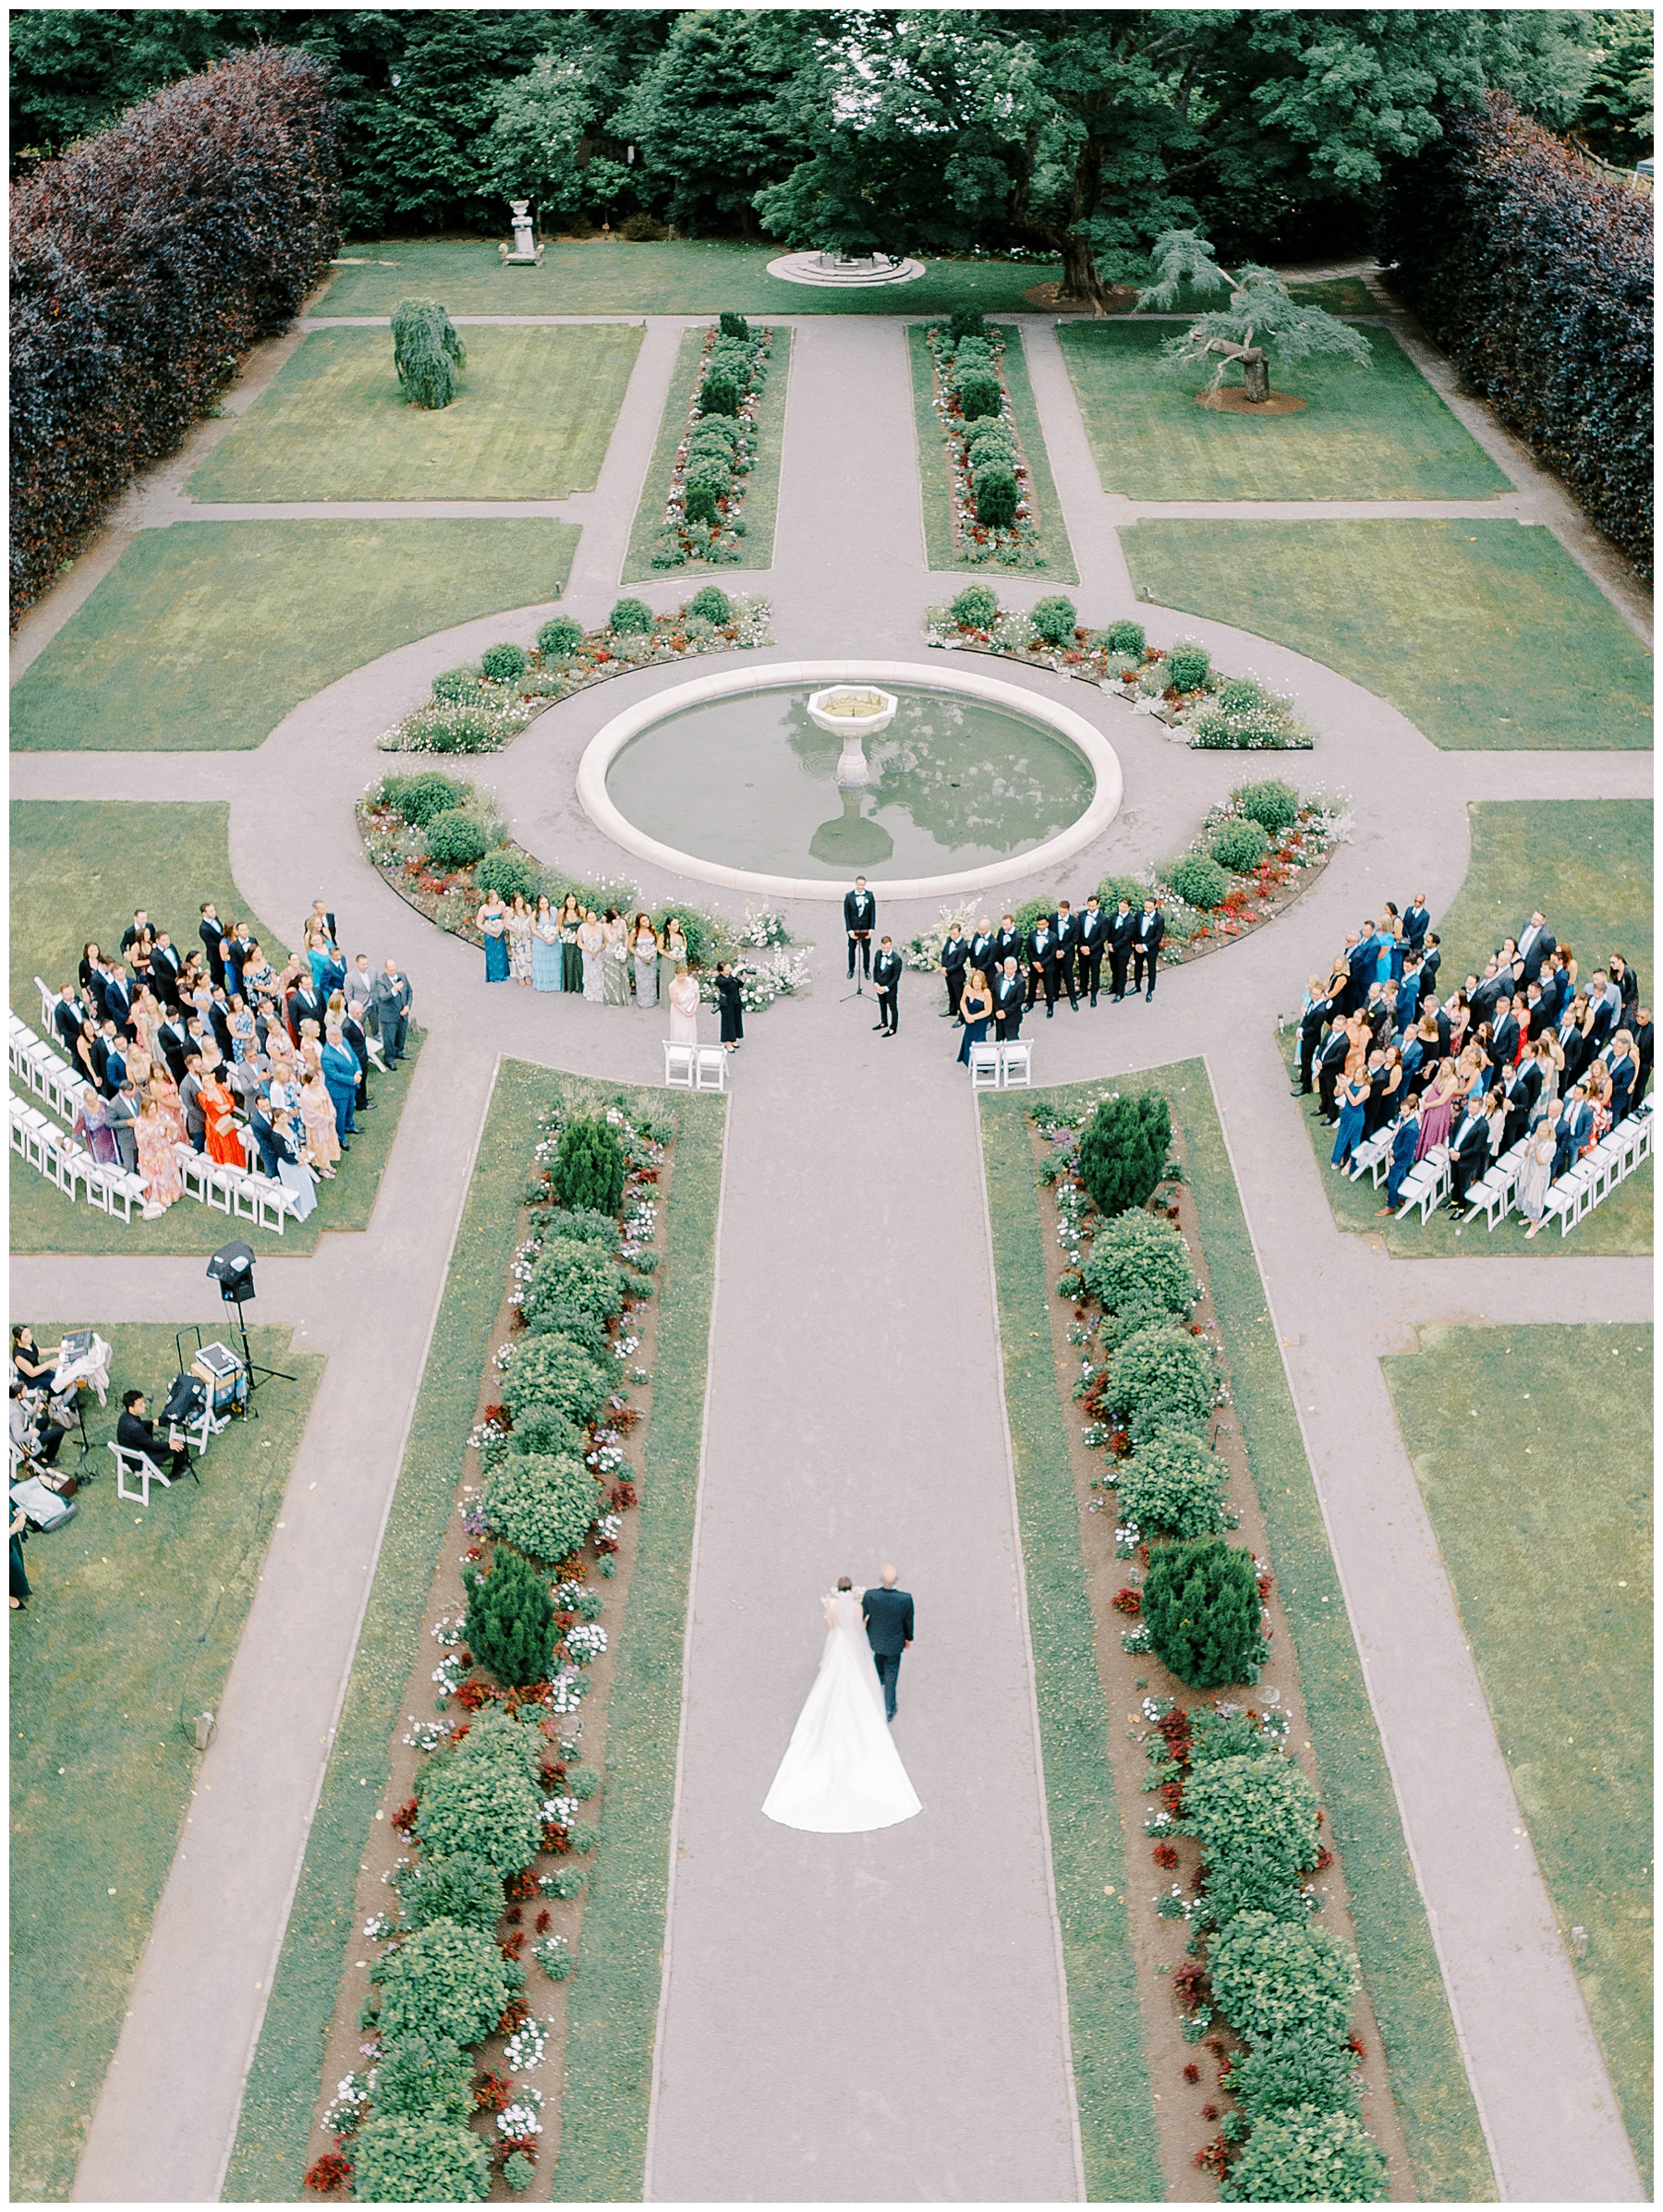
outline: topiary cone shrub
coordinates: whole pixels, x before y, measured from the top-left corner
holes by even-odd
[[[1143,1619],[1149,1631],[1152,1648],[1171,1672],[1191,1688],[1210,1689],[1255,1683],[1270,1650],[1260,1628],[1260,1602],[1251,1553],[1214,1537],[1171,1545],[1153,1553],[1144,1587]]]
[[[486,1575],[470,1567],[462,1578],[468,1595],[464,1635],[477,1660],[507,1687],[519,1687],[548,1677],[554,1640],[553,1607],[547,1584],[526,1559],[499,1546],[493,1549],[492,1572]]]
[[[1165,1098],[1158,1093],[1103,1100],[1081,1140],[1078,1156],[1081,1173],[1093,1203],[1104,1216],[1113,1216],[1146,1205],[1160,1179],[1171,1141],[1170,1111]]]
[[[626,1170],[623,1151],[613,1132],[603,1119],[577,1117],[566,1124],[551,1173],[554,1188],[566,1204],[616,1216],[620,1209]]]

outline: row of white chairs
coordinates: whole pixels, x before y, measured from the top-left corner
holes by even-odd
[[[708,1091],[724,1091],[731,1056],[722,1046],[693,1045],[664,1041],[664,1082],[666,1087]]]
[[[283,1234],[287,1219],[298,1211],[298,1196],[276,1179],[267,1176],[251,1167],[216,1162],[187,1143],[175,1143],[174,1152],[186,1195],[230,1216]]]
[[[1551,1185],[1544,1208],[1544,1220],[1558,1219],[1563,1237],[1652,1153],[1654,1136],[1653,1101],[1648,1099],[1582,1156]],[[1489,1233],[1511,1212],[1530,1136],[1525,1136],[1501,1155],[1467,1191],[1463,1225],[1484,1213]],[[1424,1225],[1434,1208],[1451,1195],[1451,1174],[1448,1148],[1439,1146],[1415,1165],[1402,1183],[1396,1219],[1416,1207]],[[1377,1189],[1390,1168],[1390,1133],[1358,1148],[1351,1164],[1353,1180],[1367,1166]]]
[[[1649,1099],[1574,1161],[1565,1174],[1550,1188],[1544,1210],[1544,1220],[1558,1218],[1562,1238],[1603,1201],[1614,1188],[1652,1154],[1654,1130],[1653,1101]]]
[[[7,1092],[12,1149],[73,1201],[79,1193],[98,1209],[130,1222],[134,1207],[143,1208],[147,1196],[146,1179],[116,1163],[97,1162],[86,1149],[16,1092]],[[232,1217],[283,1234],[288,1219],[298,1212],[298,1197],[280,1182],[247,1168],[212,1161],[184,1142],[173,1147],[186,1195]]]
[[[1005,1042],[984,1042],[970,1045],[968,1059],[972,1089],[1026,1088],[1032,1086],[1031,1043],[1019,1040]]]
[[[72,1124],[79,1107],[79,1094],[88,1078],[67,1063],[49,1040],[37,1036],[15,1014],[9,1015],[8,1058],[10,1068],[23,1088],[41,1098],[66,1124]]]

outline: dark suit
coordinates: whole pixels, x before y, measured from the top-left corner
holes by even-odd
[[[159,1025],[157,1041],[176,1084],[183,1083],[185,1075],[185,1054],[188,1044],[188,1033],[183,1023],[175,1018]]]
[[[125,981],[111,978],[106,980],[103,1003],[105,1016],[114,1019],[118,1029],[124,1037],[130,1038],[134,1035],[130,1011],[130,995]]]
[[[125,1450],[143,1453],[158,1470],[175,1477],[188,1470],[189,1464],[188,1450],[172,1451],[165,1441],[156,1437],[153,1420],[124,1410],[117,1420],[116,1442]],[[165,1470],[162,1470],[162,1459],[164,1454],[169,1455],[170,1465]]]
[[[1011,977],[1001,975],[992,986],[995,1008],[995,1041],[1014,1041],[1019,1038],[1027,991],[1022,975],[1019,971]]]
[[[1509,1150],[1526,1133],[1530,1112],[1540,1091],[1542,1078],[1539,1067],[1533,1060],[1512,1070],[1503,1093],[1505,1115],[1501,1142],[1502,1151]]]
[[[970,954],[968,942],[961,933],[955,937],[950,936],[944,941],[941,956],[941,964],[946,985],[949,1014],[957,1018],[965,981]]]
[[[298,1158],[293,1146],[270,1120],[268,1102],[258,1097],[249,1104],[249,1124],[259,1152],[262,1173],[269,1178],[276,1179],[280,1162],[294,1163]]]
[[[1152,913],[1145,912],[1138,917],[1134,941],[1134,990],[1147,988],[1147,997],[1152,1000],[1158,977],[1159,950],[1164,937],[1164,917],[1158,905]]]
[[[1494,1029],[1489,1049],[1491,1065],[1503,1072],[1512,1063],[1519,1050],[1521,1031],[1517,1017],[1511,1013]]]
[[[199,924],[199,936],[204,947],[212,981],[217,985],[223,985],[225,973],[222,927],[217,920],[212,920],[204,917]]]
[[[1395,1210],[1400,1199],[1402,1185],[1414,1164],[1420,1130],[1420,1119],[1417,1112],[1401,1123],[1393,1134],[1387,1189],[1387,1203]]]
[[[60,1038],[66,1057],[73,1059],[76,1046],[79,1037],[82,1017],[79,1008],[72,1002],[66,1002],[60,999],[55,1004],[53,1015],[54,1027]]]
[[[992,942],[992,958],[996,969],[1001,970],[1005,958],[1014,958],[1018,962],[1019,972],[1023,968],[1025,949],[1022,936],[1015,930],[1007,930],[1001,927],[994,935]]]
[[[1102,958],[1109,942],[1110,928],[1109,918],[1099,910],[1088,907],[1079,918],[1080,935],[1076,961],[1081,987],[1088,991],[1090,1003],[1096,1005],[1099,992]]]
[[[1555,1124],[1556,1148],[1552,1167],[1552,1178],[1556,1181],[1570,1169],[1587,1139],[1593,1118],[1591,1107],[1584,1101],[1573,1111],[1571,1102],[1567,1100]]]
[[[356,1104],[360,1111],[368,1108],[370,1102],[368,1080],[369,1060],[366,1032],[360,1023],[349,1011],[342,1024],[342,1038],[359,1063]]]
[[[152,987],[158,999],[166,1006],[177,1003],[179,976],[181,964],[177,952],[170,946],[165,948],[152,947],[151,958],[151,971]]]
[[[881,1027],[892,1033],[898,1032],[898,983],[903,966],[901,956],[892,950],[885,954],[881,948],[872,962],[872,975],[877,989]]]
[[[399,968],[391,977],[383,969],[375,978],[371,991],[371,1003],[385,1061],[390,1065],[403,1059],[406,1051],[407,1017],[413,993],[407,975]]]
[[[1485,1117],[1468,1114],[1451,1143],[1451,1164],[1453,1206],[1465,1206],[1469,1185],[1483,1176],[1489,1165],[1488,1124]]]
[[[1044,991],[1048,1018],[1054,1014],[1060,974],[1060,950],[1058,938],[1048,923],[1042,922],[1029,938],[1026,954],[1028,976],[1026,1004],[1031,1009],[1039,991]]]
[[[1326,1122],[1337,1122],[1338,1111],[1335,1101],[1335,1088],[1351,1049],[1351,1037],[1336,1024],[1324,1044],[1317,1061],[1320,1117]]]
[[[322,1033],[324,1009],[323,1002],[309,984],[291,992],[285,1007],[285,1018],[293,1040],[297,1045],[300,1039],[300,1025],[305,1020],[316,1021]]]
[[[1436,946],[1424,953],[1421,972],[1423,982],[1423,996],[1436,993],[1438,974],[1441,964],[1441,949]]]
[[[1638,1107],[1644,1098],[1651,1078],[1655,1049],[1655,1025],[1649,1021],[1644,1024],[1635,1023],[1633,1032],[1638,1065],[1638,1070],[1633,1094],[1631,1111]]]
[[[1403,935],[1410,946],[1419,949],[1429,928],[1429,911],[1424,905],[1416,905],[1407,909],[1402,918]]]
[[[1348,1015],[1366,1003],[1369,981],[1373,979],[1376,964],[1375,943],[1371,936],[1367,943],[1351,948],[1345,954],[1348,972],[1348,986],[1342,1011]]]
[[[995,938],[992,932],[984,933],[978,932],[969,940],[969,967],[983,971],[991,988],[997,970],[997,964],[994,957]]]
[[[902,1655],[914,1637],[914,1603],[909,1592],[873,1586],[863,1594],[862,1610],[878,1674],[883,1687],[886,1719],[892,1720],[896,1710],[896,1689]]]
[[[861,963],[863,976],[870,975],[870,937],[876,921],[876,904],[872,893],[851,890],[844,898],[844,920],[848,942],[848,977],[855,978],[857,953]]]
[[[1080,918],[1072,913],[1065,918],[1060,914],[1056,917],[1058,946],[1058,970],[1060,985],[1067,991],[1071,1006],[1077,1011],[1078,992],[1076,978],[1076,961],[1080,942]]]
[[[1548,956],[1557,949],[1556,940],[1545,924],[1538,935],[1525,946],[1522,938],[1514,942],[1519,942],[1524,982],[1539,981],[1542,967]]]
[[[1138,917],[1128,909],[1123,913],[1118,908],[1110,924],[1109,937],[1112,993],[1117,1002],[1123,1000]]]

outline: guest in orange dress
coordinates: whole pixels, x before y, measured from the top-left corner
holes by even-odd
[[[205,1122],[207,1155],[213,1163],[244,1166],[245,1155],[237,1125],[233,1117],[234,1098],[216,1070],[211,1075],[205,1071],[198,1095]]]

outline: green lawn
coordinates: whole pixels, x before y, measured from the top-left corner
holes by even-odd
[[[1151,521],[1121,529],[1135,590],[1159,604],[1226,622],[1290,647],[1340,672],[1397,706],[1432,743],[1443,749],[1648,749],[1651,745],[1652,656],[1548,529],[1502,520],[1402,520],[1363,521]]]
[[[1039,574],[1062,583],[1077,584],[1079,579],[1051,471],[1018,326],[1001,325],[1005,346],[1003,371],[1039,514],[1040,552],[1014,562],[968,563],[953,546],[951,488],[941,428],[932,402],[932,362],[922,326],[909,326],[907,335],[915,406],[924,533],[928,564],[932,570],[994,576],[1003,573]]]
[[[1059,336],[1104,491],[1147,501],[1482,498],[1508,491],[1510,481],[1466,431],[1388,331],[1364,331],[1374,356],[1373,370],[1315,359],[1274,378],[1273,384],[1306,400],[1304,413],[1260,418],[1212,411],[1196,404],[1208,372],[1192,368],[1168,369],[1158,359],[1172,328],[1147,322],[1079,321],[1060,324]]]
[[[1192,1060],[1117,1083],[1163,1091],[1184,1146],[1214,1303],[1229,1349],[1232,1391],[1299,1661],[1324,1805],[1342,1860],[1363,1974],[1378,2026],[1421,2199],[1490,2200],[1494,2183],[1288,1387],[1204,1065]],[[1089,2198],[1159,2196],[1159,2176],[1141,2178],[1153,2154],[1137,2103],[1147,2092],[1122,1925],[1104,1905],[1101,1872],[1141,1822],[1143,1801],[1117,1807],[1104,1742],[1106,1717],[1094,1660],[1072,1469],[1049,1337],[1035,1337],[1032,1319],[1049,1303],[1058,1261],[1044,1234],[1025,1121],[1032,1101],[1012,1093],[982,1100],[980,1112],[1058,1899],[1068,1982]],[[1102,1084],[1058,1089],[1058,1103],[1087,1102],[1104,1094]]]
[[[639,2195],[652,2045],[659,1991],[692,1521],[698,1466],[724,1104],[651,1092],[627,1094],[676,1131],[665,1266],[660,1272],[657,1360],[625,1639],[608,1704],[606,1853],[585,1904],[582,1972],[570,1985],[557,2198],[625,2202]],[[422,1637],[423,1611],[442,1545],[454,1540],[458,1442],[470,1427],[517,1231],[519,1204],[540,1111],[559,1081],[602,1101],[621,1094],[510,1061],[499,1072],[340,1720],[245,2097],[223,2199],[297,2203],[309,2152],[323,2049],[339,1991],[366,1832],[388,1776],[388,1749]]]
[[[185,521],[142,531],[10,692],[14,749],[217,749],[258,747],[292,709],[342,675],[394,649],[471,619],[557,599],[569,574],[580,531],[560,520]]]
[[[187,492],[197,500],[230,502],[471,499],[556,499],[593,490],[643,334],[637,326],[469,328],[462,334],[467,356],[459,395],[447,408],[429,411],[407,403],[394,371],[391,335],[383,330],[329,329],[310,334],[249,411],[189,479]]]
[[[723,565],[693,561],[669,570],[653,567],[649,553],[662,519],[671,472],[700,375],[705,330],[684,332],[620,578],[624,584],[686,577],[690,592],[709,578],[721,579]],[[765,570],[772,566],[793,334],[788,328],[774,328],[768,376],[758,418],[759,449],[747,479],[743,512],[746,528],[744,569]]]
[[[16,2202],[67,2199],[90,2118],[117,2039],[131,1982],[174,1853],[200,1761],[193,1744],[195,1715],[218,1708],[323,1361],[289,1353],[287,1330],[250,1330],[254,1357],[298,1375],[261,1390],[259,1419],[235,1425],[213,1441],[195,1482],[152,1490],[149,1510],[118,1502],[104,1441],[114,1435],[121,1389],[140,1385],[159,1396],[176,1369],[171,1329],[92,1323],[114,1347],[110,1403],[87,1416],[103,1477],[81,1492],[74,1523],[25,1546],[33,1598],[11,1626],[11,2195]],[[72,1323],[35,1323],[39,1340],[54,1343]]]
[[[925,276],[908,284],[844,290],[787,283],[767,275],[767,264],[787,249],[727,241],[680,241],[659,244],[590,241],[548,245],[540,268],[504,268],[494,240],[390,241],[346,246],[342,256],[369,258],[339,270],[314,312],[324,316],[388,315],[411,292],[438,297],[454,314],[635,314],[713,316],[726,310],[765,318],[828,314],[931,315],[971,305],[989,312],[1034,312],[1023,295],[1028,287],[1061,277],[1058,262],[929,261]]]
[[[1652,1330],[1646,1327],[1426,1328],[1418,1353],[1387,1357],[1382,1365],[1561,1932],[1585,1927],[1590,1951],[1576,1969],[1649,2191],[1652,2167]]]
[[[1615,950],[1636,963],[1649,990],[1653,918],[1652,861],[1653,808],[1650,801],[1491,802],[1469,805],[1472,859],[1455,903],[1436,923],[1444,946],[1438,991],[1446,998],[1469,971],[1479,973],[1506,936],[1515,935],[1539,904],[1556,937],[1575,950],[1583,975],[1589,975]],[[1385,1188],[1327,1173],[1334,1133],[1310,1115],[1315,1099],[1304,1101],[1306,1124],[1337,1222],[1341,1228],[1382,1234],[1389,1252],[1404,1257],[1536,1257],[1640,1256],[1653,1251],[1654,1167],[1649,1161],[1627,1179],[1565,1239],[1553,1231],[1528,1242],[1517,1213],[1490,1234],[1478,1223],[1460,1233],[1441,1209],[1423,1227],[1417,1215],[1376,1220]],[[1297,1081],[1297,1030],[1290,1027],[1281,1039],[1292,1078]],[[1403,905],[1417,886],[1406,885],[1398,903]]]

